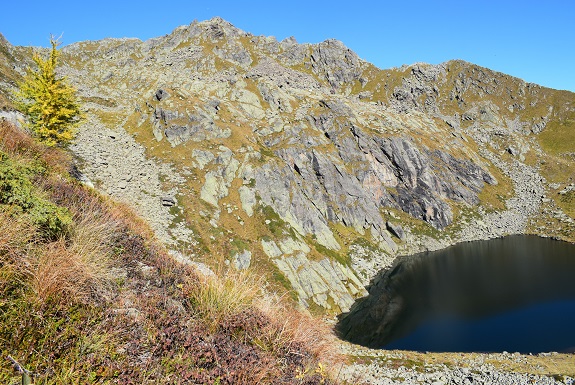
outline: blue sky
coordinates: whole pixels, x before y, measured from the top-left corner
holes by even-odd
[[[552,88],[575,91],[575,0],[502,0],[468,1],[464,0],[328,1],[311,0],[267,1],[140,1],[61,1],[6,1],[0,12],[0,32],[14,45],[47,45],[49,34],[62,35],[64,45],[83,40],[95,40],[107,37],[136,37],[143,40],[169,33],[178,26],[219,16],[245,31],[258,35],[275,36],[279,40],[293,35],[300,43],[306,42],[315,43],[330,38],[341,40],[362,58],[382,68],[396,67],[417,62],[438,63],[452,59],[461,59]]]

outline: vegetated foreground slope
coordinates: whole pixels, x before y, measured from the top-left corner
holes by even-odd
[[[20,383],[5,357],[10,355],[34,374],[38,384],[94,383],[148,384],[157,383],[247,384],[262,383],[274,384],[329,383],[322,365],[335,357],[329,343],[330,333],[309,317],[283,305],[281,301],[263,293],[260,281],[250,275],[231,272],[223,278],[201,276],[191,267],[175,261],[153,237],[147,225],[126,208],[81,185],[69,172],[74,172],[70,157],[66,152],[35,143],[25,132],[0,119],[0,353],[4,362],[0,367],[0,382],[8,384]]]
[[[65,73],[78,88],[90,116],[72,149],[85,161],[79,168],[98,188],[129,203],[151,220],[156,233],[181,254],[213,266],[224,263],[265,273],[273,284],[285,286],[303,306],[337,312],[348,309],[356,297],[366,294],[363,287],[379,268],[389,265],[395,255],[443,247],[455,242],[529,232],[574,240],[574,214],[573,93],[548,89],[458,60],[437,65],[418,64],[383,71],[362,60],[339,41],[330,40],[317,44],[299,44],[292,38],[279,42],[272,37],[252,36],[219,18],[180,27],[170,34],[143,42],[136,39],[111,39],[73,44],[64,49]],[[11,55],[22,55],[22,48],[6,46]]]

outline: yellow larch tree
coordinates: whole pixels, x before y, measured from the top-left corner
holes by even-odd
[[[60,145],[65,146],[74,138],[76,126],[80,123],[82,116],[80,104],[76,95],[76,89],[67,83],[67,78],[56,75],[56,69],[60,52],[58,48],[60,42],[51,35],[50,41],[51,47],[49,55],[46,59],[40,53],[35,52],[32,58],[36,65],[36,69],[28,69],[23,81],[18,84],[19,88],[15,95],[17,108],[28,117],[28,126],[38,138],[42,142],[50,146]]]

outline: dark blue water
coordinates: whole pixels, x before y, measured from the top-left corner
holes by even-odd
[[[370,295],[341,319],[338,328],[342,337],[356,343],[378,348],[426,351],[495,352],[502,351],[533,353],[552,351],[575,352],[575,245],[531,236],[515,236],[494,240],[460,244],[441,251],[426,253],[406,258],[380,277],[377,283],[370,288]]]

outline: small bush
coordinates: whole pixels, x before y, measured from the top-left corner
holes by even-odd
[[[56,205],[44,198],[38,188],[35,187],[32,181],[35,175],[43,173],[43,169],[38,166],[29,165],[19,162],[14,161],[4,153],[0,152],[0,204],[11,206],[11,212],[17,215],[24,214],[29,218],[31,222],[39,227],[43,231],[47,238],[54,239],[67,233],[72,222],[72,218],[68,210],[62,207]]]

